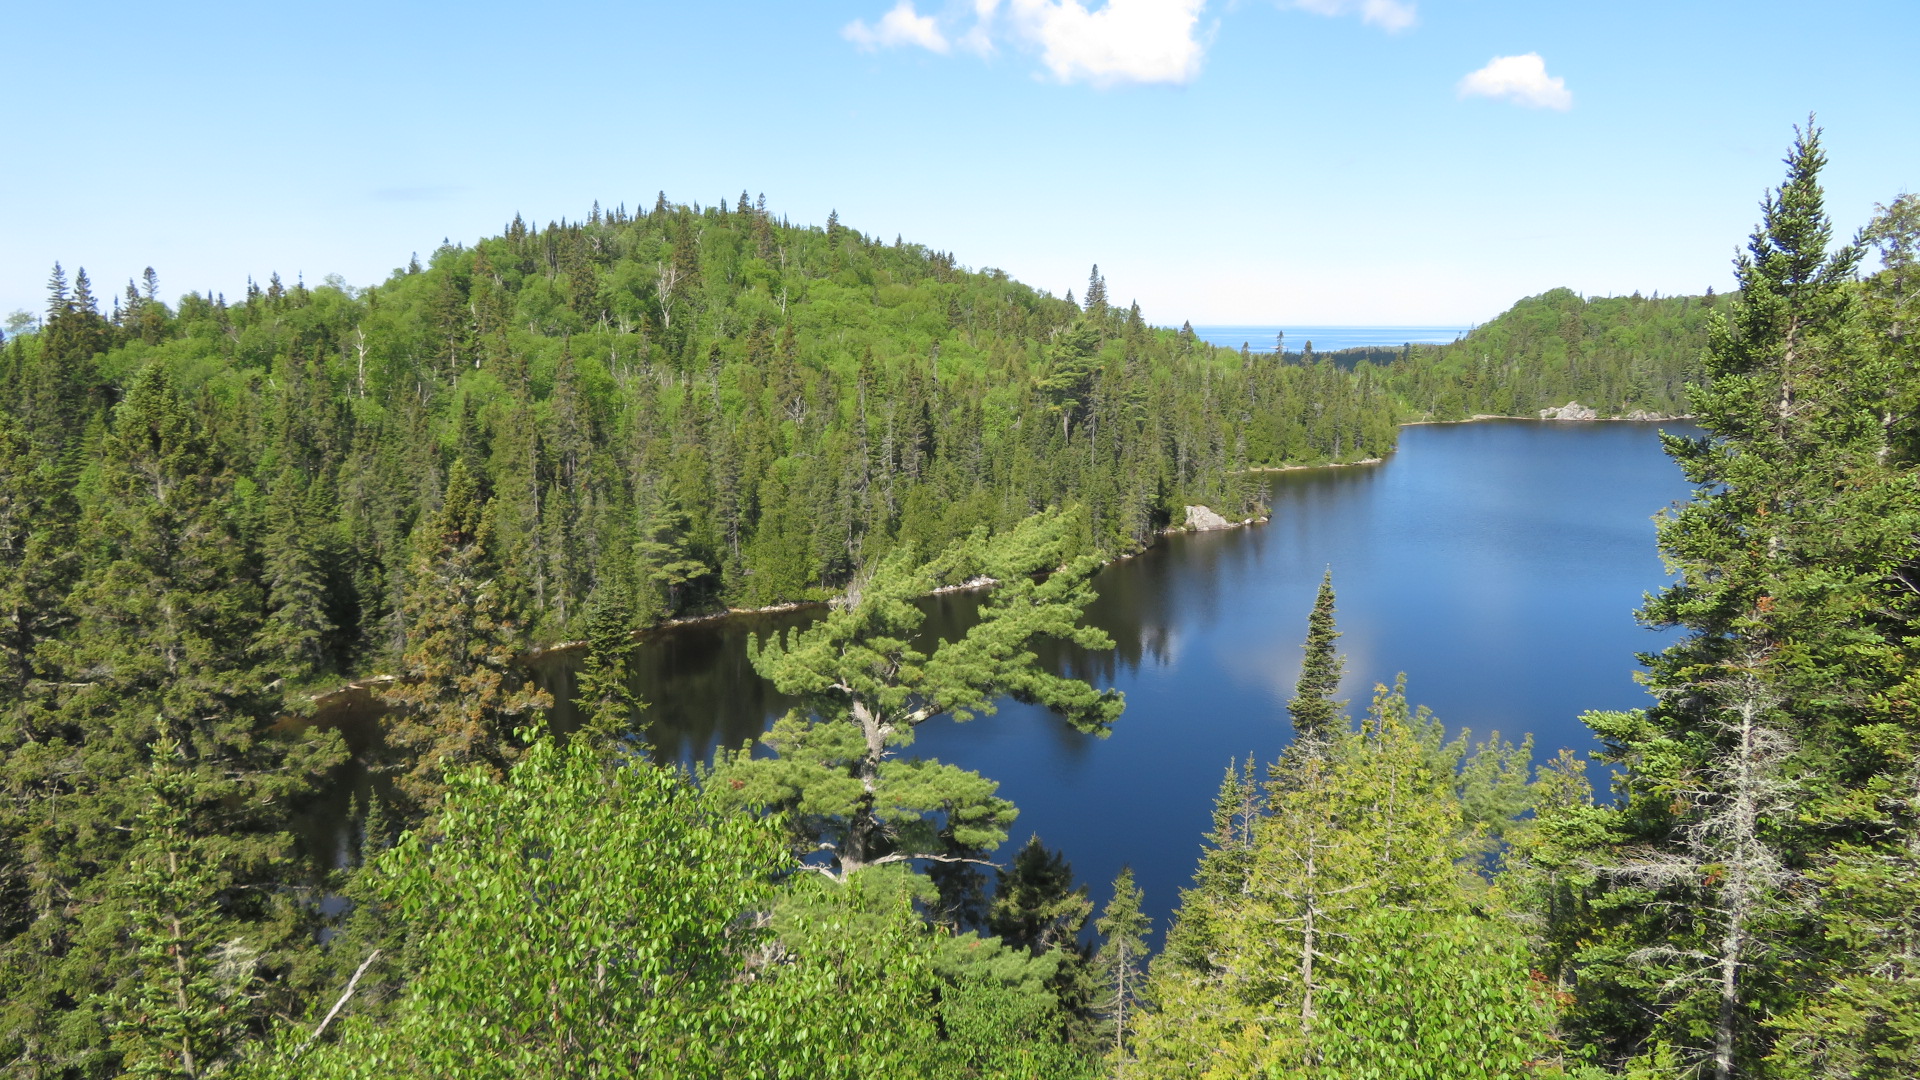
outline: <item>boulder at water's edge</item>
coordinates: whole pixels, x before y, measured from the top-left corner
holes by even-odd
[[[1186,525],[1189,530],[1198,532],[1219,530],[1231,528],[1235,525],[1204,505],[1188,505],[1186,509]]]

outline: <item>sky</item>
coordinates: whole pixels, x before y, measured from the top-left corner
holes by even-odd
[[[593,203],[712,202],[747,190],[796,223],[842,222],[890,241],[896,234],[1057,293],[1083,292],[1091,263],[1153,322],[1391,325],[1484,323],[1519,298],[1562,285],[1591,295],[1722,290],[1794,133],[1812,112],[1826,132],[1828,206],[1843,237],[1901,192],[1920,189],[1920,67],[1906,55],[1920,25],[1914,0],[1692,2],[1489,0],[824,0],[713,5],[555,0],[540,4],[327,3],[16,5],[0,67],[0,119],[9,135],[0,181],[0,312],[42,308],[51,263],[86,269],[103,296],[152,265],[166,297],[194,291],[243,294],[248,276],[374,284],[417,252],[498,233],[517,212],[532,222],[584,217]]]

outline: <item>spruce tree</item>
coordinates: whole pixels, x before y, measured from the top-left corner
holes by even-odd
[[[1304,656],[1294,695],[1287,705],[1294,727],[1296,740],[1307,750],[1326,741],[1338,728],[1344,703],[1333,700],[1344,674],[1344,658],[1336,652],[1335,642],[1340,635],[1335,623],[1335,599],[1329,568],[1324,575],[1308,620],[1308,634],[1303,646]]]
[[[283,973],[312,928],[313,913],[299,903],[308,876],[289,826],[323,774],[343,757],[337,732],[273,733],[283,701],[251,647],[264,621],[264,596],[252,551],[238,531],[232,477],[160,366],[150,366],[136,378],[104,439],[97,481],[85,491],[81,531],[90,538],[86,564],[66,601],[77,627],[36,652],[59,694],[36,710],[30,737],[9,751],[4,781],[30,838],[19,847],[29,886],[32,924],[0,948],[0,966],[23,988],[0,1008],[0,1025],[25,1064],[42,1071],[97,1072],[117,1060],[107,1038],[110,1002],[132,990],[120,936],[129,924],[126,854],[143,806],[141,787],[126,782],[146,772],[154,745],[167,745],[181,775],[177,833],[222,874],[216,900],[229,924],[243,927],[265,970]],[[299,988],[282,981],[267,985],[268,1008],[293,1009]]]
[[[1096,263],[1091,270],[1084,302],[1084,307],[1087,313],[1093,316],[1104,315],[1108,302],[1106,284]]]
[[[633,545],[637,574],[642,584],[642,599],[636,615],[649,619],[671,617],[684,609],[692,585],[711,574],[711,568],[692,554],[690,517],[676,499],[664,498],[643,518],[639,535]]]
[[[132,828],[133,846],[115,891],[127,908],[127,940],[135,971],[111,998],[111,1038],[123,1075],[138,1077],[199,1077],[214,1074],[229,1064],[248,1035],[259,1035],[265,1028],[267,1002],[260,991],[259,952],[248,943],[245,926],[225,916],[220,898],[232,875],[206,837],[194,835],[190,806],[201,797],[193,771],[181,767],[181,746],[165,737],[154,745],[140,808]]]
[[[290,467],[282,470],[269,491],[262,547],[269,613],[255,644],[264,656],[279,664],[285,676],[299,683],[330,671],[335,631],[322,552],[325,523],[309,512],[310,495],[303,479]]]
[[[477,764],[499,774],[518,756],[518,728],[531,724],[552,697],[531,684],[516,664],[524,643],[521,616],[523,605],[512,582],[501,575],[490,550],[495,538],[491,515],[463,461],[456,461],[449,471],[442,506],[416,529],[403,608],[407,642],[400,675],[380,696],[394,713],[385,733],[389,753],[382,765],[411,814],[430,813],[438,804],[447,771]]]
[[[1094,909],[1085,885],[1075,885],[1072,868],[1062,852],[1046,848],[1036,834],[1020,850],[1006,869],[995,870],[995,885],[986,920],[986,930],[1010,948],[1021,949],[1036,958],[1049,958],[1054,966],[1044,982],[1061,1010],[1067,1039],[1091,1052],[1099,1052],[1098,1016],[1101,994],[1098,971],[1093,967],[1090,949],[1081,941],[1082,932]]]
[[[1837,841],[1807,873],[1816,895],[1822,953],[1817,992],[1805,993],[1795,1009],[1768,1022],[1779,1036],[1768,1064],[1786,1077],[1920,1076],[1920,728],[1909,706],[1920,692],[1920,670],[1908,663],[1903,681],[1866,699],[1850,764],[1866,775],[1858,784],[1813,803],[1818,822]],[[1905,194],[1877,212],[1862,237],[1879,247],[1883,268],[1863,282],[1860,306],[1887,384],[1875,407],[1884,434],[1874,486],[1910,491],[1920,449],[1920,353],[1913,325],[1916,255],[1920,250],[1920,199]],[[1876,601],[1883,634],[1913,641],[1920,630],[1920,605],[1909,585],[1920,578],[1920,541],[1882,552],[1885,563]],[[1897,498],[1882,509],[1899,533],[1920,538],[1920,516],[1912,498]]]
[[[1018,851],[1009,868],[996,871],[994,892],[987,921],[989,931],[1008,944],[1037,954],[1062,948],[1076,948],[1079,934],[1093,908],[1084,885],[1074,886],[1071,867],[1061,852],[1049,849],[1035,835]]]
[[[1778,1028],[1765,1022],[1805,1001],[1804,958],[1827,951],[1805,909],[1810,867],[1833,866],[1833,848],[1875,836],[1879,811],[1856,793],[1905,768],[1886,736],[1912,724],[1900,687],[1911,684],[1912,591],[1892,570],[1911,559],[1919,516],[1910,480],[1889,469],[1897,429],[1889,403],[1903,381],[1896,361],[1862,334],[1855,247],[1833,247],[1818,176],[1826,160],[1811,126],[1795,139],[1783,184],[1763,202],[1761,223],[1734,269],[1741,291],[1726,316],[1715,310],[1703,380],[1689,394],[1706,437],[1666,437],[1668,447],[1697,492],[1659,527],[1660,549],[1680,579],[1646,604],[1643,619],[1689,632],[1649,662],[1647,680],[1659,703],[1642,713],[1592,715],[1612,761],[1627,765],[1625,806],[1608,821],[1616,839],[1594,863],[1606,868],[1583,963],[1585,986],[1572,1022],[1615,1060],[1664,1043],[1720,1080],[1754,1073],[1773,1052]]]
[[[1252,863],[1255,829],[1265,810],[1261,789],[1254,776],[1254,759],[1250,754],[1244,763],[1229,762],[1213,808],[1212,823],[1191,888],[1181,890],[1180,915],[1169,930],[1163,954],[1168,962],[1199,971],[1212,970],[1224,946],[1219,937],[1225,931],[1228,915],[1245,894]]]
[[[1525,1075],[1547,1046],[1542,1013],[1528,974],[1524,939],[1458,863],[1471,849],[1450,779],[1434,769],[1401,685],[1379,687],[1360,731],[1337,731],[1318,754],[1283,757],[1267,793],[1267,810],[1258,822],[1245,885],[1232,901],[1191,891],[1184,897],[1175,930],[1196,901],[1213,904],[1223,926],[1200,964],[1170,950],[1154,963],[1146,994],[1157,1009],[1142,1015],[1133,1045],[1143,1076],[1366,1075],[1476,1078]]]
[[[635,616],[623,576],[611,575],[602,581],[590,601],[585,655],[577,675],[575,704],[580,714],[581,736],[600,741],[630,737],[638,710],[645,706],[630,688],[627,661],[632,650]]]
[[[1135,883],[1131,867],[1124,867],[1113,885],[1113,896],[1094,925],[1104,939],[1093,962],[1108,991],[1098,1008],[1112,1028],[1112,1047],[1109,1053],[1116,1079],[1124,1078],[1130,1063],[1128,1046],[1136,1010],[1141,1006],[1148,953],[1146,938],[1152,922],[1141,910],[1143,895]]]

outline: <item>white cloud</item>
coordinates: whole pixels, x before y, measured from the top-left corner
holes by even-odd
[[[959,40],[960,47],[984,57],[990,56],[996,51],[992,39],[994,17],[1002,0],[973,0],[975,23]]]
[[[1566,111],[1572,107],[1572,94],[1567,89],[1563,78],[1549,76],[1542,58],[1538,53],[1494,58],[1484,67],[1465,76],[1457,86],[1460,97],[1474,96],[1508,100],[1529,107]]]
[[[1410,28],[1416,21],[1415,4],[1404,0],[1282,0],[1282,4],[1324,16],[1341,16],[1357,12],[1365,23],[1393,32]]]
[[[1044,65],[1062,82],[1087,81],[1101,86],[1119,83],[1187,83],[1198,74],[1206,47],[1196,36],[1198,20],[1207,0],[1111,0],[1092,10],[1077,0],[1008,0],[1007,6],[1013,30],[1028,43],[1039,47]]]
[[[954,45],[982,56],[992,56],[1003,43],[1037,51],[1047,70],[1060,82],[1086,82],[1102,86],[1124,83],[1187,83],[1198,75],[1207,45],[1198,34],[1200,16],[1209,0],[1022,0],[971,0],[971,25],[950,40],[938,17],[918,14],[910,0],[901,0],[873,27],[858,19],[843,28],[842,35],[864,50],[912,44],[944,54]],[[1398,0],[1364,0],[1369,4],[1394,4]],[[949,27],[966,16],[949,15]]]
[[[864,50],[869,51],[884,47],[915,45],[943,55],[949,51],[950,46],[935,17],[917,13],[911,0],[900,1],[880,19],[877,25],[870,27],[862,20],[856,19],[843,27],[842,36]]]

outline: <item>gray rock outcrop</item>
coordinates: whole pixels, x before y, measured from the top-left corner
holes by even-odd
[[[1186,525],[1189,530],[1199,532],[1227,529],[1234,527],[1234,523],[1230,522],[1204,505],[1188,505],[1186,509]]]
[[[1582,405],[1576,401],[1570,401],[1567,405],[1556,408],[1550,407],[1539,411],[1539,417],[1544,420],[1581,421],[1588,421],[1597,419],[1597,412],[1594,408]]]

